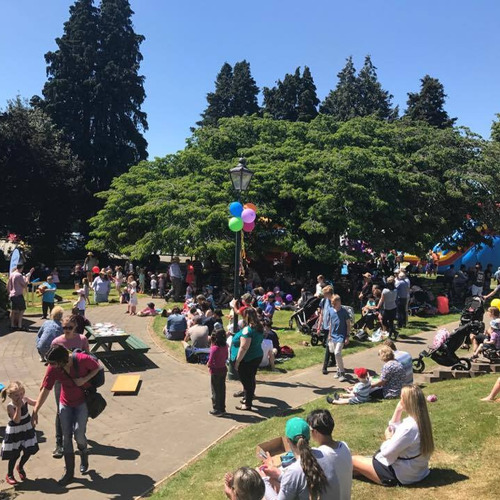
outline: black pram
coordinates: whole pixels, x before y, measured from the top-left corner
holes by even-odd
[[[317,311],[321,300],[320,298],[313,296],[306,300],[306,301],[300,309],[299,309],[290,317],[289,324],[290,329],[292,329],[295,320],[297,327],[302,333],[307,334],[311,334],[318,317]]]
[[[422,373],[425,368],[425,364],[423,358],[429,357],[439,364],[443,366],[451,367],[452,370],[460,370],[465,371],[471,369],[471,361],[467,358],[459,358],[456,354],[456,352],[473,331],[478,327],[477,322],[472,321],[460,326],[456,329],[439,345],[431,347],[421,352],[418,358],[413,359],[413,371],[416,373]]]

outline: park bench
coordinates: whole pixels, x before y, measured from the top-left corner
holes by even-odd
[[[147,344],[137,337],[133,335],[128,335],[130,336],[126,339],[126,343],[129,349],[130,349],[137,353],[146,353],[148,352],[150,348]]]

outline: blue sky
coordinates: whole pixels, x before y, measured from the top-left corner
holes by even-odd
[[[136,32],[144,35],[142,74],[146,76],[146,101],[143,109],[148,113],[149,129],[146,135],[150,159],[182,149],[193,125],[206,105],[206,93],[213,90],[216,75],[225,60],[231,64],[247,58],[259,87],[270,86],[298,66],[310,66],[321,100],[336,85],[336,73],[345,65],[345,58],[352,54],[357,68],[361,67],[365,54],[371,55],[383,86],[394,95],[394,103],[404,110],[408,91],[418,91],[420,78],[427,73],[440,79],[448,96],[446,108],[450,115],[484,137],[489,137],[491,122],[500,110],[500,66],[498,62],[500,7],[498,0],[421,0],[417,1],[391,0],[255,0],[248,2],[221,0],[184,2],[171,0],[131,0]],[[70,0],[18,0],[0,2],[0,107],[4,108],[7,100],[18,95],[28,98],[40,93],[46,78],[44,52],[56,49],[55,38],[62,35],[63,25],[69,15]]]

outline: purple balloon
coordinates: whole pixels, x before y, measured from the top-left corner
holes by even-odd
[[[250,223],[254,221],[256,217],[256,212],[251,209],[244,209],[242,213],[241,212],[241,217],[245,223]]]
[[[286,300],[289,302],[291,302],[293,300],[293,296],[291,294],[287,294],[286,296]]]

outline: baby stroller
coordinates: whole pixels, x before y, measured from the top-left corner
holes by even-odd
[[[455,353],[469,336],[477,325],[472,321],[464,325],[460,326],[452,332],[449,336],[443,337],[442,341],[425,350],[420,353],[419,357],[412,360],[414,373],[422,373],[425,368],[425,364],[423,358],[429,357],[442,366],[447,366],[454,370],[468,371],[471,367],[471,361],[467,358],[459,358]]]
[[[321,299],[317,297],[312,296],[304,303],[302,307],[295,312],[290,318],[289,323],[289,328],[292,329],[295,320],[297,327],[302,333],[307,334],[311,334],[318,317],[317,310],[319,306]]]
[[[410,288],[410,295],[408,305],[408,316],[421,315],[425,315],[431,305],[428,303],[431,302],[433,298],[429,296],[429,293],[423,290],[420,286],[415,285]]]
[[[484,304],[484,300],[478,296],[471,296],[466,298],[464,307],[461,314],[460,321],[460,326],[473,323],[472,329],[470,333],[476,335],[485,333],[485,325],[483,321],[484,311],[485,313]],[[464,341],[465,347],[470,348],[470,339],[468,336]]]

